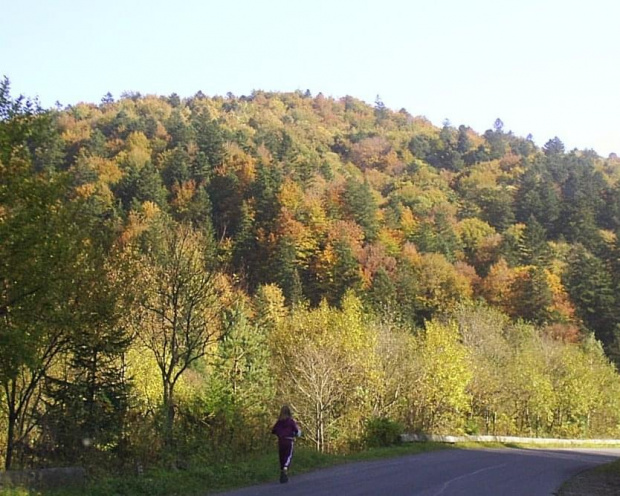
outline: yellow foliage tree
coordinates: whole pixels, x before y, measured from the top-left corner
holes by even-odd
[[[366,400],[369,396],[370,372],[374,367],[373,351],[375,347],[375,340],[363,322],[361,302],[349,293],[343,300],[341,310],[329,306],[324,302],[315,309],[299,307],[280,326],[276,326],[270,336],[272,354],[277,360],[279,395],[283,402],[291,404],[308,437],[319,451],[330,451],[337,450],[346,444],[346,440],[360,435],[364,420],[368,417],[369,405]]]
[[[469,366],[468,352],[461,342],[461,337],[456,322],[452,321],[446,323],[435,320],[428,322],[416,340],[415,345],[412,389],[408,392],[410,409],[409,423],[411,427],[431,433],[454,433],[462,430],[465,415],[470,409],[470,397],[467,388],[472,378],[472,372]]]

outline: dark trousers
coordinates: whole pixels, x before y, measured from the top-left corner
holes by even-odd
[[[279,451],[280,469],[282,470],[289,467],[292,458],[293,452],[293,440],[285,438],[279,438],[278,444],[279,446]]]

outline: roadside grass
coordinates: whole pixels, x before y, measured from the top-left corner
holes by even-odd
[[[620,478],[620,460],[618,460],[595,468],[594,471],[600,473],[611,475]]]
[[[31,493],[27,489],[21,488],[2,488],[4,489],[0,490],[0,495],[5,496],[29,496]]]
[[[6,488],[0,490],[0,496],[165,496],[197,496],[276,480],[279,474],[278,470],[277,453],[273,452],[255,455],[234,463],[218,463],[191,467],[186,470],[175,471],[160,469],[147,470],[142,477],[133,476],[105,477],[90,481],[84,486],[59,490],[30,490],[23,488]],[[451,446],[441,443],[427,442],[423,443],[406,443],[394,446],[375,448],[343,455],[319,453],[307,446],[296,449],[291,470],[291,475],[303,473],[318,469],[352,462],[376,460],[449,448]]]
[[[564,482],[558,492],[558,496],[579,496],[587,494],[589,496],[617,496],[620,492],[620,459],[619,460],[585,471],[575,476]]]

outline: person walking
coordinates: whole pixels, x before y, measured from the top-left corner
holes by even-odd
[[[288,482],[288,469],[292,460],[294,439],[301,435],[301,431],[292,416],[291,411],[289,406],[283,405],[280,411],[279,418],[272,429],[272,433],[278,437],[278,441],[280,468],[280,483],[284,483]]]

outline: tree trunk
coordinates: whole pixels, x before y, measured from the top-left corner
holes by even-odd
[[[10,389],[8,384],[5,383],[4,387],[6,396],[8,411],[8,417],[7,436],[5,458],[5,470],[10,470],[12,466],[15,444],[15,429],[17,425],[18,415],[16,411],[16,386],[15,381],[10,381]]]
[[[174,390],[174,384],[167,381],[164,385],[163,405],[165,417],[164,418],[164,445],[168,451],[173,447],[173,437],[174,415],[175,417],[173,396]]]
[[[11,469],[12,462],[14,449],[15,440],[14,439],[15,435],[15,431],[16,417],[13,412],[9,412],[8,420],[7,437],[7,442],[5,456],[5,470],[7,471]]]

